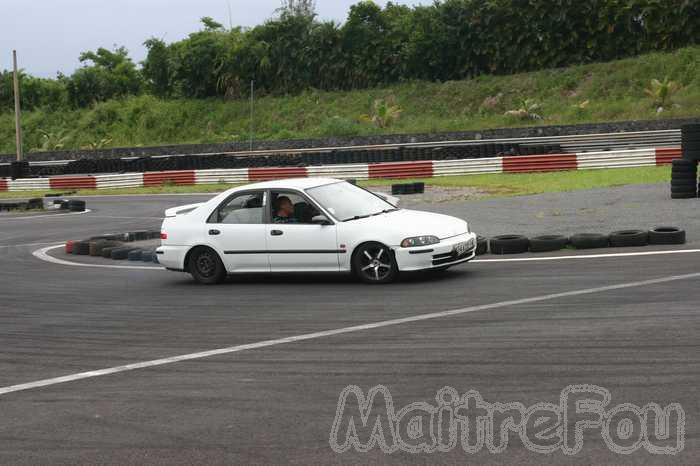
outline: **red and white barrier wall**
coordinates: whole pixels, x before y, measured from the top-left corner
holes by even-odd
[[[518,173],[653,166],[668,164],[682,155],[680,148],[642,149],[553,155],[498,157],[493,158],[404,162],[296,167],[194,170],[98,175],[72,176],[10,180],[0,178],[0,191],[9,191],[81,189],[99,189],[158,186],[165,184],[186,185],[212,184],[216,183],[239,184],[258,181],[298,177],[327,177],[364,180],[383,178],[425,178],[444,176],[496,173]]]

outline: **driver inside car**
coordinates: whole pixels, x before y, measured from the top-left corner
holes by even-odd
[[[291,201],[287,196],[280,196],[275,199],[274,204],[273,223],[299,223],[298,219],[294,215],[294,206]]]

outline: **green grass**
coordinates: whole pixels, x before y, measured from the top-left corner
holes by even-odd
[[[393,183],[404,182],[423,181],[429,186],[454,187],[475,187],[484,192],[484,197],[502,197],[537,194],[548,192],[561,192],[639,184],[652,184],[670,181],[670,165],[661,167],[652,167],[536,173],[520,174],[496,174],[455,176],[408,180],[370,180],[360,182],[364,186],[387,186]],[[226,184],[210,184],[194,186],[172,186],[99,190],[79,190],[75,195],[112,195],[145,194],[210,193],[217,193],[235,186]],[[32,192],[1,192],[0,198],[27,198],[43,196],[48,191],[36,191]]]
[[[471,80],[436,83],[415,81],[384,88],[344,92],[309,91],[297,96],[260,98],[256,101],[255,138],[271,140],[339,136],[372,135],[387,133],[424,133],[538,125],[566,124],[700,116],[700,47],[689,47],[670,53],[658,53],[612,62],[541,71],[510,76],[484,76]],[[122,100],[108,101],[83,110],[47,109],[24,113],[23,120],[26,149],[40,147],[40,129],[57,135],[63,131],[69,137],[64,148],[78,148],[105,138],[112,138],[111,147],[237,141],[247,141],[249,134],[249,105],[248,101],[200,100],[163,100],[146,95]],[[393,96],[403,111],[395,125],[381,130],[361,120],[361,115],[370,113],[373,100]],[[653,78],[663,79],[666,75],[683,87],[673,98],[673,104],[659,115],[644,91]],[[542,121],[525,121],[503,115],[508,110],[516,109],[523,98],[533,99],[541,105]],[[0,153],[12,153],[14,149],[14,126],[12,113],[2,113],[0,117]],[[577,108],[583,101],[590,101],[586,108]],[[485,106],[486,99],[501,95]]]

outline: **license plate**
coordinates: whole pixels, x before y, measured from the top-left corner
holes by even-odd
[[[469,242],[463,242],[456,244],[454,247],[454,253],[459,256],[466,254],[466,253],[470,248]]]

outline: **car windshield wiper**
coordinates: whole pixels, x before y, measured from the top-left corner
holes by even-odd
[[[370,215],[365,215],[359,216],[360,215],[356,216],[342,220],[342,222],[346,222],[350,221],[357,220],[370,217]]]
[[[381,211],[374,214],[372,214],[372,216],[376,216],[393,212],[400,210],[401,209],[395,208],[391,209],[386,209]]]

